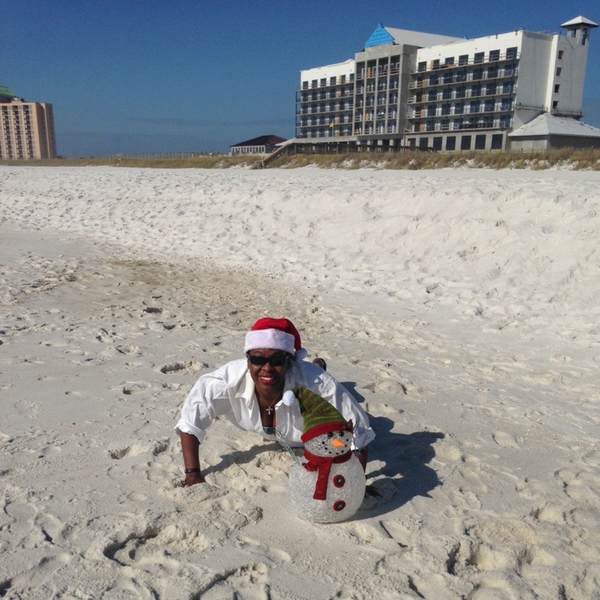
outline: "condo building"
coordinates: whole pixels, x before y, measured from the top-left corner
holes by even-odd
[[[404,148],[444,151],[477,150],[505,150],[518,147],[546,148],[552,138],[556,146],[558,138],[547,135],[540,140],[531,138],[532,127],[519,134],[522,127],[543,116],[546,129],[569,132],[560,138],[571,143],[581,135],[582,100],[590,32],[597,24],[582,16],[562,24],[563,32],[552,34],[520,30],[473,39],[457,38],[378,26],[359,53],[345,62],[301,71],[301,82],[296,94],[296,144],[325,146],[330,152],[357,149],[390,150]],[[600,138],[600,131],[588,126],[587,139]]]
[[[15,159],[19,160],[51,158],[57,157],[52,105],[45,103],[26,102],[18,97],[5,87],[0,87],[0,160]]]

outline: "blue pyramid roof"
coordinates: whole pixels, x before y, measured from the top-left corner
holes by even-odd
[[[381,23],[380,23],[365,44],[365,48],[388,44],[393,43],[394,39],[385,29]]]

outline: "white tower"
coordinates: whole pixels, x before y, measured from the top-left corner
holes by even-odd
[[[568,31],[565,36],[558,36],[554,69],[555,69],[554,77],[550,79],[552,87],[549,91],[551,95],[550,106],[552,114],[580,117],[581,113],[582,101],[590,34],[590,30],[599,26],[585,17],[580,16],[560,25]]]

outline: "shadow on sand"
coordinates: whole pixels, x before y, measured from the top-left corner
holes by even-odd
[[[440,432],[420,431],[407,434],[393,433],[394,421],[384,417],[371,417],[371,424],[377,436],[369,448],[369,461],[384,464],[375,470],[367,466],[367,479],[375,482],[369,488],[380,496],[376,496],[370,501],[366,500],[362,509],[354,518],[372,518],[395,510],[418,496],[430,497],[429,492],[441,484],[437,474],[428,464],[435,455],[434,444],[445,436]]]

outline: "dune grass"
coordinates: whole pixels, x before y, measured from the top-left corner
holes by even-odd
[[[463,153],[434,153],[416,152],[371,154],[367,153],[360,154],[310,155],[285,156],[277,159],[269,164],[269,168],[296,168],[310,165],[325,168],[355,169],[360,168],[372,168],[406,170],[422,170],[446,168],[526,169],[539,170],[553,168],[562,168],[576,170],[600,170],[600,150],[584,150],[562,149],[545,152],[523,153],[496,152],[492,153],[477,152]]]
[[[278,157],[268,164],[268,168],[299,168],[307,166],[353,170],[363,168],[393,169],[400,170],[422,170],[448,168],[525,169],[538,170],[557,168],[576,170],[600,170],[600,150],[574,149],[562,149],[543,152],[516,153],[504,152],[437,153],[429,152],[378,153],[319,154],[302,154]],[[0,165],[41,166],[105,166],[147,168],[192,168],[211,169],[244,168],[249,169],[262,167],[261,158],[246,156],[242,157],[221,155],[203,155],[189,158],[94,158],[33,160],[21,161],[10,160],[0,161]]]

